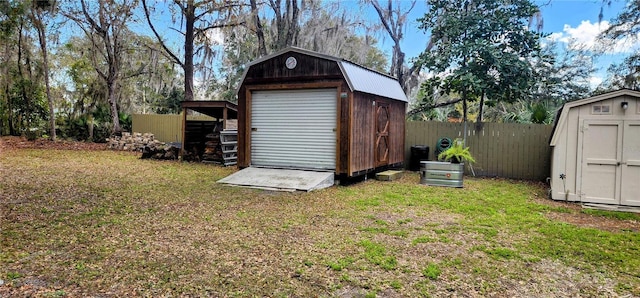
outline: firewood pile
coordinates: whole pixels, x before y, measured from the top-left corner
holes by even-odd
[[[216,131],[213,132],[206,135],[206,139],[204,151],[202,155],[202,162],[220,164],[226,166],[235,165],[237,158],[237,131],[233,130]]]
[[[180,150],[180,143],[169,143],[161,146],[157,146],[153,148],[149,146],[145,146],[142,150],[142,154],[141,159],[154,159],[173,160],[178,159]]]
[[[140,133],[134,132],[133,134],[128,132],[123,132],[120,136],[116,135],[106,139],[108,148],[113,150],[128,151],[142,151],[146,147],[153,149],[164,146],[165,144],[155,139],[154,134],[148,133]]]
[[[223,158],[223,154],[220,141],[220,132],[216,130],[216,131],[210,133],[205,136],[206,139],[204,151],[202,155],[202,162],[210,162],[223,163],[224,159]]]

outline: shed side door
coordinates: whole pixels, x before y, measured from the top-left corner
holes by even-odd
[[[391,117],[388,103],[383,101],[375,101],[375,142],[374,146],[375,158],[375,163],[376,167],[388,165],[389,159],[389,139],[390,119]]]
[[[622,121],[596,120],[584,120],[582,130],[582,147],[582,156],[577,156],[582,163],[581,196],[581,201],[593,203],[620,204],[618,199],[620,170],[619,164],[621,156],[622,136]]]
[[[251,102],[251,166],[257,166],[283,168],[326,170],[335,170],[336,164],[337,89],[333,89],[274,90],[264,91],[253,91]]]
[[[640,121],[624,121],[624,127],[623,148],[621,168],[621,205],[640,206]]]

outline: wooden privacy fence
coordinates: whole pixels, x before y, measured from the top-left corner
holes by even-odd
[[[132,132],[149,133],[153,133],[156,139],[162,142],[182,142],[182,114],[132,114]],[[188,120],[210,121],[214,121],[216,119],[208,116],[194,115],[188,115]]]
[[[480,176],[485,176],[544,181],[550,174],[550,154],[549,139],[552,132],[552,126],[548,125],[531,124],[485,123],[481,129],[477,130],[474,123],[467,123],[467,144],[476,161],[471,167],[465,166],[465,174],[474,174]],[[408,121],[406,127],[405,152],[405,164],[409,165],[411,154],[411,147],[415,145],[424,145],[429,146],[429,160],[436,160],[435,152],[437,143],[440,138],[447,137],[453,140],[457,138],[463,138],[464,124],[460,123]]]
[[[473,173],[470,167],[465,166],[465,173],[480,176],[485,176],[544,181],[550,174],[550,153],[549,140],[552,129],[551,125],[524,124],[485,123],[480,131],[475,129],[475,124],[468,123],[467,145],[477,162],[472,165]],[[406,125],[405,154],[405,165],[409,166],[411,155],[411,146],[418,145],[429,146],[429,160],[436,160],[435,152],[437,143],[440,138],[447,137],[453,140],[463,137],[464,123],[408,121]],[[165,142],[182,142],[182,115],[173,115],[133,114],[133,132],[149,132],[154,134],[156,139]],[[214,119],[206,116],[193,116],[189,115],[187,120],[199,120],[206,121]]]

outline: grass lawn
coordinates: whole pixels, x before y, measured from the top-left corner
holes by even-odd
[[[217,185],[215,181],[232,173],[235,169],[202,164],[141,160],[135,154],[106,151],[85,151],[0,148],[0,297],[27,296],[56,297],[73,296],[183,296],[355,297],[478,296],[513,297],[640,296],[640,215],[586,210],[576,205],[547,201],[545,185],[511,180],[465,178],[465,189],[420,186],[417,173],[407,173],[400,181],[386,182],[372,180],[306,193],[285,193]]]

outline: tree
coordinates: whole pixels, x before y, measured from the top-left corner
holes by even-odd
[[[180,59],[178,54],[167,46],[167,41],[161,37],[151,19],[152,11],[146,0],[142,0],[143,7],[146,19],[148,24],[164,51],[171,60],[182,68],[184,72],[184,95],[185,101],[192,101],[194,98],[194,58],[198,53],[202,53],[201,56],[204,62],[213,58],[214,54],[209,47],[211,42],[206,36],[213,30],[240,25],[244,21],[238,21],[235,10],[242,6],[242,3],[235,1],[223,1],[219,3],[213,0],[204,0],[200,1],[190,0],[183,1],[175,0],[173,2],[178,8],[181,18],[180,28],[184,27],[183,33],[184,39],[184,51],[183,60]],[[198,49],[194,48],[197,42],[201,45]],[[204,66],[205,62],[200,65]]]
[[[260,3],[252,0],[249,10],[242,14],[247,18],[244,26],[228,27],[224,29],[223,55],[218,68],[216,81],[208,91],[226,100],[234,101],[236,88],[247,64],[259,57],[287,46],[295,46],[326,54],[344,58],[355,63],[383,72],[388,66],[386,55],[376,47],[377,40],[368,35],[360,36],[354,32],[363,25],[357,16],[352,16],[336,2],[325,5],[314,1],[301,1],[296,4],[298,15],[297,19],[298,25],[289,25],[293,20],[293,16],[288,16],[282,11],[288,11],[286,7],[279,8],[282,14],[280,22],[272,12],[272,5],[279,4],[283,6],[283,2]],[[280,34],[277,30],[287,33],[289,27],[299,28],[294,30],[300,32],[292,35],[297,37],[286,41],[286,34]],[[288,1],[291,12],[294,5]],[[284,36],[279,43],[277,36]],[[278,28],[278,22],[285,23]]]
[[[98,0],[96,7],[89,7],[87,0],[80,0],[80,8],[72,7],[64,15],[75,22],[83,31],[92,44],[90,49],[93,67],[100,77],[106,84],[111,116],[113,133],[121,132],[119,112],[118,108],[120,83],[122,78],[123,55],[126,49],[124,45],[124,36],[128,30],[127,24],[133,18],[133,10],[137,5],[137,0],[123,0],[119,2],[106,0]]]
[[[487,0],[470,0],[466,1],[432,0],[429,4],[429,9],[423,18],[419,19],[421,29],[431,31],[432,50],[423,52],[420,59],[424,66],[434,74],[432,82],[442,94],[459,93],[463,104],[463,121],[467,120],[467,105],[469,100],[480,100],[480,109],[478,122],[482,121],[482,108],[486,97],[493,100],[511,102],[518,98],[525,98],[529,96],[533,85],[533,70],[529,60],[539,49],[539,34],[528,29],[529,20],[538,12],[537,6],[527,0],[503,1]]]
[[[47,28],[45,24],[48,20],[52,19],[52,15],[55,8],[55,0],[37,0],[32,3],[30,14],[31,21],[37,31],[40,47],[40,49],[43,61],[43,73],[44,77],[46,94],[49,110],[49,118],[50,136],[51,140],[56,141],[55,115],[54,102],[51,93],[49,63],[47,41]]]
[[[3,49],[0,52],[0,67],[2,75],[0,77],[0,111],[2,115],[0,126],[0,133],[5,134],[7,133],[13,135],[17,134],[15,121],[17,117],[15,114],[16,109],[11,94],[11,90],[16,81],[15,76],[17,65],[15,62],[16,50],[16,43],[17,35],[23,33],[20,29],[21,20],[24,13],[24,3],[17,1],[0,1],[0,12],[2,17],[0,17],[0,45]]]
[[[532,100],[539,102],[552,109],[560,106],[567,102],[579,99],[584,98],[590,95],[590,79],[595,70],[593,54],[583,45],[576,44],[572,40],[558,55],[558,43],[554,41],[548,41],[541,50],[539,55],[533,61],[533,66],[535,73],[535,82],[532,94]]]
[[[396,6],[394,8],[392,0],[388,0],[385,8],[376,0],[367,0],[375,9],[379,17],[381,24],[393,42],[391,64],[389,72],[396,77],[406,94],[408,94],[413,86],[411,83],[415,78],[416,73],[420,71],[421,62],[417,61],[410,68],[405,66],[405,54],[401,48],[400,43],[404,36],[405,25],[407,20],[408,15],[414,7],[416,2],[415,0],[410,1],[408,9],[402,9],[403,1],[395,1]],[[430,40],[425,51],[430,51],[433,45]]]
[[[640,36],[640,0],[630,0],[627,4],[622,12],[611,22],[611,26],[601,34],[600,39],[608,39],[616,41],[627,39],[633,42],[637,42]],[[608,79],[608,86],[620,88],[620,87],[640,90],[640,49],[636,48],[635,52],[631,53],[622,63],[610,67],[609,71],[610,75]]]

